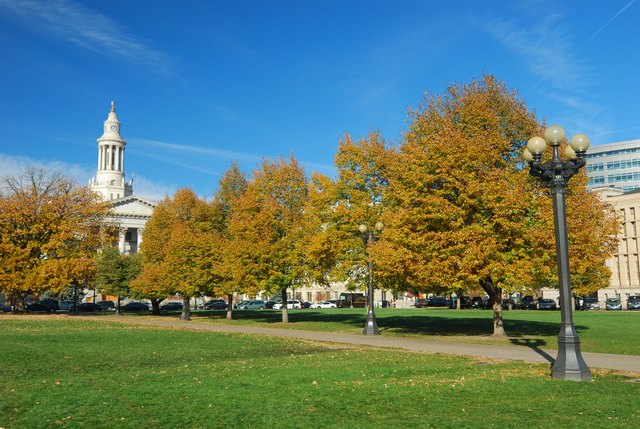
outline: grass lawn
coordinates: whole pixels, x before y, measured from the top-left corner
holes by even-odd
[[[640,385],[623,374],[596,370],[592,384],[551,380],[548,366],[399,351],[309,343],[285,338],[162,329],[68,318],[18,319],[0,317],[0,427],[5,428],[223,428],[406,428],[522,428],[634,428],[640,420]]]
[[[383,336],[406,336],[444,341],[487,342],[505,345],[526,339],[540,347],[556,349],[560,323],[560,311],[533,311],[521,310],[504,312],[505,326],[511,338],[499,340],[491,338],[492,330],[492,312],[488,310],[410,309],[376,309],[376,320]],[[365,323],[366,309],[306,309],[302,310],[289,310],[289,324],[282,324],[280,310],[244,311],[234,311],[235,321],[229,322],[225,320],[226,311],[193,311],[193,320],[218,323],[253,324],[261,326],[277,326],[281,328],[352,333],[361,333]],[[640,312],[587,311],[574,313],[574,323],[581,340],[581,351],[592,352],[640,355]],[[177,312],[166,317],[177,317]]]

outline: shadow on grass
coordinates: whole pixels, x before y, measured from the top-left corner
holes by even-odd
[[[493,332],[492,316],[490,312],[469,310],[455,311],[417,311],[413,314],[397,314],[394,310],[388,311],[377,311],[376,320],[381,333],[390,332],[409,335],[441,336],[445,337],[466,336],[490,336]],[[554,360],[539,348],[550,344],[554,344],[560,328],[559,323],[533,320],[516,320],[505,320],[505,326],[512,344],[531,348],[548,360]],[[310,309],[301,311],[289,311],[289,319],[291,323],[304,323],[309,325],[322,324],[344,325],[348,327],[361,328],[365,325],[366,313],[345,310],[331,311]],[[241,321],[245,320],[268,324],[281,323],[282,316],[280,311],[250,311],[234,311],[234,320]],[[194,317],[206,317],[220,320],[226,318],[226,311],[202,311],[194,313]],[[587,326],[575,326],[580,331],[588,330]]]

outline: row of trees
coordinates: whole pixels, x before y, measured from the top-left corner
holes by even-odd
[[[364,287],[367,256],[374,260],[378,288],[439,293],[481,287],[493,300],[494,334],[504,334],[500,301],[503,294],[557,284],[552,209],[549,192],[529,176],[521,161],[521,150],[529,137],[540,134],[543,128],[516,93],[490,75],[465,85],[452,85],[441,95],[428,93],[421,104],[409,114],[409,127],[398,145],[388,145],[379,133],[373,132],[357,142],[347,135],[341,140],[335,159],[336,178],[314,173],[308,176],[294,157],[262,162],[248,180],[234,164],[223,176],[212,202],[203,201],[187,188],[160,202],[147,225],[141,249],[141,271],[130,284],[132,292],[158,300],[174,293],[184,297],[183,318],[189,318],[189,297],[203,294],[232,297],[234,293],[281,292],[284,300],[288,289],[301,282],[325,285],[339,280],[351,287]],[[613,251],[619,224],[602,203],[586,190],[586,177],[583,173],[571,183],[567,198],[573,283],[579,293],[592,292],[608,284],[610,275],[603,262]],[[357,229],[360,224],[373,225],[380,220],[386,226],[380,239],[365,250]],[[283,307],[283,322],[288,322],[287,310]]]

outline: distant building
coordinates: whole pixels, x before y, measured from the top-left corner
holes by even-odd
[[[640,189],[629,192],[623,192],[621,188],[605,187],[593,189],[593,192],[599,195],[601,199],[612,206],[621,222],[621,226],[618,236],[618,251],[605,263],[612,273],[609,287],[598,291],[598,297],[602,308],[604,308],[604,301],[608,298],[620,298],[624,309],[627,309],[626,302],[628,297],[634,295],[640,295],[640,265],[638,235],[640,228]]]
[[[97,139],[98,145],[98,166],[96,176],[91,179],[89,183],[90,189],[102,195],[103,198],[111,203],[112,213],[110,220],[119,226],[119,249],[121,253],[129,254],[138,252],[141,243],[145,224],[152,214],[155,204],[141,197],[134,195],[133,188],[133,179],[126,183],[124,170],[125,162],[125,150],[126,142],[120,134],[121,125],[117,118],[115,106],[112,101],[111,109],[105,122],[103,135]]]
[[[590,147],[586,155],[587,163],[586,169],[589,180],[588,188],[593,189],[605,186],[614,186],[620,188],[625,192],[633,191],[640,188],[640,140],[631,140],[622,142],[593,146]]]

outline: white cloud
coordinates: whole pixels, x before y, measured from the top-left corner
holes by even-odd
[[[167,75],[175,75],[173,63],[161,52],[146,45],[133,36],[127,34],[126,29],[109,17],[96,12],[82,5],[69,0],[51,0],[47,1],[29,0],[0,0],[0,7],[11,14],[29,28],[88,50],[100,53],[105,53],[110,56],[137,66]]]
[[[95,169],[80,165],[53,160],[38,160],[28,157],[11,155],[0,153],[0,166],[1,176],[19,176],[29,167],[41,168],[49,173],[57,172],[73,180],[79,185],[86,185],[96,172]],[[157,201],[162,199],[167,195],[173,195],[178,187],[154,181],[140,175],[136,175],[134,179],[134,194],[139,195],[150,200]]]

